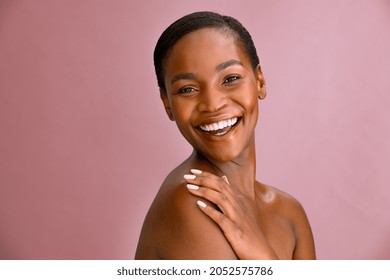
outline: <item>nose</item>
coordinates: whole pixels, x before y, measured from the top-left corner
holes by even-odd
[[[209,89],[204,89],[200,91],[199,97],[198,110],[201,112],[216,112],[221,109],[225,107],[228,104],[229,100],[225,93],[217,89],[213,88],[207,88]]]

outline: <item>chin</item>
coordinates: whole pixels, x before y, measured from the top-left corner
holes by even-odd
[[[206,158],[211,161],[216,162],[223,163],[232,161],[239,157],[240,153],[235,153],[232,151],[225,152],[211,153],[203,152],[198,150],[199,154],[200,153]]]

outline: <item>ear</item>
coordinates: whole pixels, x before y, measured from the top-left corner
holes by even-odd
[[[166,112],[168,116],[171,121],[174,121],[174,119],[170,106],[167,94],[164,90],[160,88],[160,97],[162,101]]]
[[[261,101],[262,100],[266,97],[267,93],[266,88],[264,76],[263,76],[260,65],[259,65],[256,67],[255,74],[257,81],[258,97]]]

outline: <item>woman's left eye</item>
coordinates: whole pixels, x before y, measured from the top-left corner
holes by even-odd
[[[223,82],[223,84],[233,82],[241,78],[237,75],[232,75],[234,76],[230,76],[226,78],[225,79]]]

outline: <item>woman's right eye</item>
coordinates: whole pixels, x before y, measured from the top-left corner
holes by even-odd
[[[191,87],[185,87],[180,89],[179,88],[178,93],[183,94],[191,93],[195,91],[195,88]]]

